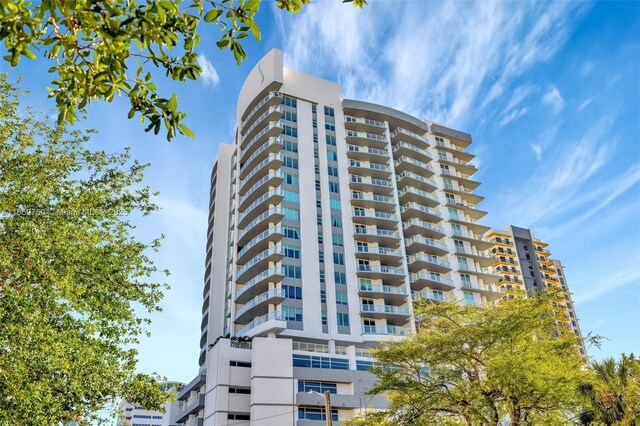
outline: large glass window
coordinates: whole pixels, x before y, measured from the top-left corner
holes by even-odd
[[[309,355],[293,354],[293,367],[304,367],[315,368],[330,369],[349,370],[349,363],[347,359],[327,357],[315,356]]]
[[[321,382],[302,380],[298,380],[298,392],[307,392],[314,391],[322,394],[326,391],[328,391],[332,394],[337,394],[337,383]]]

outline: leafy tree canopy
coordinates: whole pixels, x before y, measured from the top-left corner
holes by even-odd
[[[135,214],[146,215],[156,210],[149,188],[141,186],[145,165],[130,161],[128,152],[113,154],[84,148],[90,135],[78,131],[67,133],[63,126],[52,127],[35,112],[20,105],[17,89],[0,73],[0,425],[52,426],[82,419],[93,425],[97,419],[96,411],[122,398],[134,400],[150,408],[159,408],[167,396],[160,391],[157,377],[135,373],[137,353],[133,348],[149,320],[136,316],[136,310],[158,311],[163,285],[151,280],[157,271],[147,254],[158,247],[158,240],[146,244],[133,238],[128,215]]]
[[[152,0],[141,1],[131,0],[98,1],[94,0],[44,0],[31,3],[24,0],[0,1],[0,38],[9,53],[3,58],[13,66],[17,65],[22,57],[35,59],[38,50],[54,62],[49,72],[55,75],[49,95],[55,98],[59,111],[58,124],[75,122],[78,109],[82,109],[90,102],[102,100],[109,102],[117,95],[126,95],[130,102],[129,118],[139,115],[141,121],[146,123],[146,130],[158,134],[163,124],[169,141],[178,133],[193,137],[193,133],[182,122],[186,114],[178,110],[176,95],[164,96],[159,93],[151,75],[153,69],[163,70],[169,79],[181,81],[197,79],[201,71],[195,50],[205,29],[198,24],[217,27],[222,34],[216,45],[222,49],[231,49],[238,64],[247,57],[240,40],[250,35],[260,41],[261,34],[255,19],[263,0],[190,0],[186,1]],[[297,12],[311,0],[277,0],[277,7],[290,12]],[[345,0],[361,8],[366,4],[366,0]]]
[[[578,406],[576,387],[582,380],[589,380],[590,373],[585,368],[585,359],[577,352],[581,339],[557,326],[557,321],[563,318],[553,304],[559,295],[548,293],[528,298],[522,293],[512,293],[495,306],[466,306],[453,302],[420,305],[417,309],[418,318],[416,335],[401,341],[390,343],[374,353],[381,366],[373,370],[380,380],[371,390],[371,394],[383,394],[390,399],[389,411],[373,412],[352,421],[349,425],[412,425],[555,425],[570,424]]]

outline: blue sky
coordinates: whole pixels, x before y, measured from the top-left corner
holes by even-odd
[[[137,121],[125,120],[128,109],[126,99],[91,106],[85,126],[100,130],[92,145],[111,151],[132,145],[135,158],[151,163],[146,182],[161,193],[157,200],[164,210],[138,225],[139,237],[149,240],[160,233],[167,234],[162,248],[155,258],[159,266],[171,269],[170,289],[163,302],[164,312],[153,316],[151,335],[139,345],[141,371],[155,371],[174,380],[189,381],[197,371],[200,313],[210,169],[219,142],[232,141],[236,97],[246,74],[261,56],[273,47],[284,49],[286,66],[342,83],[346,97],[380,103],[472,133],[481,194],[487,199],[479,206],[490,213],[483,222],[498,229],[512,224],[533,229],[535,235],[549,242],[552,254],[563,261],[583,331],[607,336],[601,350],[590,350],[596,358],[640,350],[640,38],[640,2],[409,2],[371,2],[362,12],[335,0],[323,0],[310,5],[297,15],[287,15],[265,2],[259,18],[264,40],[246,43],[249,59],[237,67],[230,52],[217,50],[214,34],[208,29],[200,47],[201,63],[207,70],[199,81],[182,84],[158,81],[161,92],[177,92],[181,108],[188,112],[187,123],[197,135],[196,140],[179,139],[169,144],[162,137],[145,134]],[[31,91],[28,101],[49,112],[54,105],[46,96],[48,62],[40,60],[24,62],[9,74],[23,76],[22,87]]]

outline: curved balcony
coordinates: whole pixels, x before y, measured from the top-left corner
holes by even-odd
[[[446,203],[446,207],[447,206],[453,207],[464,211],[470,218],[474,220],[478,220],[485,216],[486,216],[487,212],[482,210],[476,209],[475,205],[471,205],[465,201],[453,200],[448,199]]]
[[[496,262],[496,258],[486,253],[464,247],[460,247],[456,246],[454,250],[454,254],[459,255],[470,257],[474,259],[481,267],[487,267],[492,265]]]
[[[257,271],[267,269],[266,267],[271,263],[275,263],[281,260],[287,254],[283,247],[276,245],[260,253],[243,265],[239,267],[236,277],[236,282],[240,284],[245,283],[251,278],[255,276]]]
[[[370,194],[355,192],[351,192],[351,204],[356,207],[369,208],[373,208],[381,210],[395,211],[396,205],[395,198],[387,196],[374,194]]]
[[[424,137],[412,131],[399,127],[397,127],[391,134],[392,141],[404,141],[411,144],[415,144],[419,147],[426,150],[429,146],[428,140]]]
[[[359,293],[366,297],[377,298],[383,298],[385,301],[398,303],[403,300],[408,296],[408,292],[404,285],[400,286],[379,285],[369,284],[360,284]]]
[[[384,335],[401,336],[409,336],[411,333],[411,329],[409,328],[394,326],[371,326],[363,325],[362,330],[362,334]]]
[[[245,116],[242,120],[244,126],[253,121],[253,117],[255,114],[259,114],[265,109],[271,106],[280,104],[282,101],[282,94],[276,91],[272,91],[259,101],[249,112],[244,114]]]
[[[248,206],[245,210],[240,216],[238,222],[238,227],[243,228],[246,226],[246,223],[258,217],[261,213],[257,207],[264,204],[267,205],[273,205],[278,204],[282,201],[284,194],[281,189],[277,188],[266,193],[261,196]]]
[[[237,323],[246,324],[251,318],[255,318],[257,316],[262,316],[268,313],[270,303],[271,304],[278,304],[286,299],[285,289],[280,288],[274,288],[257,296],[249,301],[236,311],[235,320]]]
[[[204,345],[207,341],[208,329],[208,325],[206,325],[201,331],[201,336],[199,344],[200,347],[204,346]]]
[[[474,275],[481,279],[486,283],[493,283],[499,281],[501,277],[500,274],[488,268],[477,267],[471,264],[458,264],[457,268],[459,272]]]
[[[426,163],[410,157],[403,155],[395,160],[396,171],[400,173],[404,171],[408,171],[416,173],[423,176],[431,176],[435,174],[434,170]]]
[[[450,192],[454,194],[459,195],[462,200],[472,204],[477,204],[483,200],[484,200],[484,197],[473,193],[471,189],[467,189],[463,186],[452,184],[445,184],[444,189],[448,192]]]
[[[447,254],[449,250],[447,246],[430,238],[426,238],[418,235],[405,239],[405,245],[407,254],[414,254],[419,252],[423,252],[428,254],[439,255],[439,256]]]
[[[240,211],[244,211],[247,205],[255,201],[268,190],[277,189],[284,179],[284,174],[280,171],[272,171],[260,179],[251,186],[244,195],[241,196],[238,203],[238,208]]]
[[[397,142],[393,147],[393,151],[396,156],[408,156],[417,160],[427,163],[431,161],[431,157],[427,151],[407,142]]]
[[[347,144],[347,155],[350,159],[359,160],[366,160],[385,161],[389,159],[389,151],[385,149],[376,148],[372,148],[365,146],[360,146],[351,144]]]
[[[468,152],[464,151],[464,149],[452,144],[447,141],[443,142],[437,141],[436,144],[436,148],[450,153],[463,161],[469,161],[475,157],[474,155]]]
[[[401,207],[401,212],[404,216],[404,214],[411,215],[418,219],[425,220],[429,220],[433,221],[438,222],[442,220],[442,215],[435,210],[414,202],[409,202]]]
[[[250,155],[246,159],[243,163],[241,163],[239,176],[241,180],[245,179],[246,175],[257,167],[257,165],[271,154],[276,154],[281,151],[284,141],[282,137],[271,137]],[[245,156],[242,154],[241,159]]]
[[[242,139],[252,139],[258,131],[261,125],[265,122],[271,122],[276,121],[281,118],[284,111],[283,107],[280,105],[270,107],[266,110],[258,117],[247,127],[243,128],[242,135]]]
[[[427,255],[422,253],[418,253],[407,257],[407,262],[409,266],[409,270],[412,272],[416,272],[421,270],[427,268],[431,271],[442,273],[446,273],[452,271],[451,263],[441,260],[437,257],[432,255]]]
[[[283,162],[283,157],[278,153],[271,154],[258,164],[240,181],[239,190],[240,194],[244,193],[245,188],[248,189],[265,175],[280,168]]]
[[[431,238],[438,239],[443,238],[446,234],[444,229],[429,222],[423,221],[419,219],[412,218],[403,222],[404,237],[410,237],[418,235]]]
[[[415,188],[411,186],[407,186],[399,191],[399,195],[402,202],[414,202],[425,205],[431,207],[435,207],[440,204],[440,200],[434,195],[420,189]]]
[[[470,243],[474,246],[479,250],[486,250],[491,248],[494,245],[480,234],[475,234],[471,232],[461,230],[459,231],[454,231],[453,236],[458,239],[461,239]]]
[[[362,162],[354,160],[351,160],[349,164],[349,172],[374,178],[388,179],[392,172],[392,168],[386,165],[372,162]]]
[[[345,135],[347,143],[352,143],[356,145],[360,145],[371,146],[375,148],[387,148],[388,144],[386,136],[381,134],[366,132],[360,132],[351,130],[347,130]]]
[[[380,121],[366,118],[362,118],[345,115],[345,128],[349,130],[353,130],[362,132],[366,132],[370,131],[375,133],[386,130],[386,126],[385,123]]]
[[[240,146],[244,156],[245,153],[250,155],[253,151],[255,149],[264,143],[268,138],[277,136],[282,133],[283,127],[282,123],[279,121],[271,121],[259,130],[251,139],[243,138],[242,142]]]
[[[284,216],[284,213],[281,207],[274,207],[261,214],[244,227],[243,231],[239,234],[237,243],[240,247],[250,239],[252,239],[266,228],[273,224],[280,222]]]
[[[387,266],[367,265],[362,265],[358,265],[357,274],[359,277],[375,279],[382,279],[386,282],[392,282],[396,284],[404,282],[405,275],[405,271],[403,268]]]
[[[437,185],[435,181],[424,177],[415,173],[408,171],[403,171],[397,175],[398,184],[399,183],[403,186],[412,186],[419,189],[429,192],[433,191],[437,189]]]
[[[482,235],[491,229],[490,227],[481,224],[473,221],[471,219],[467,218],[463,215],[451,216],[450,214],[450,222],[460,224],[466,226],[468,230],[472,231],[473,233],[478,235]]]
[[[357,246],[355,251],[357,258],[362,259],[376,260],[380,260],[397,263],[401,261],[403,255],[401,250],[384,247],[369,247]]]
[[[276,266],[260,273],[247,282],[235,292],[235,299],[236,303],[245,303],[261,293],[268,290],[269,283],[279,283],[285,276],[285,268],[281,266]]]
[[[410,274],[410,281],[412,290],[421,290],[427,287],[438,290],[447,291],[454,289],[455,286],[452,280],[430,272],[425,270],[419,272]]]
[[[454,166],[456,170],[469,175],[472,175],[478,171],[478,168],[474,165],[465,161],[459,159],[452,156],[439,156],[438,159],[441,163]]]
[[[369,318],[391,318],[406,317],[410,316],[410,311],[408,307],[400,307],[388,305],[375,305],[361,304],[360,308],[360,312],[365,315]]]
[[[279,242],[284,236],[284,232],[282,226],[274,226],[267,229],[259,234],[245,245],[238,253],[236,262],[241,264],[249,259],[246,259],[256,255],[265,249],[265,245],[267,248],[271,242]]]
[[[420,291],[414,291],[412,294],[412,299],[415,300],[420,300],[420,299],[438,303],[441,302],[450,301],[454,299],[441,293],[434,293],[430,288],[426,288]]]
[[[359,176],[351,174],[350,177],[350,184],[351,188],[365,192],[370,192],[383,190],[390,194],[393,188],[393,184],[390,180],[384,179],[378,179],[366,177]]]
[[[499,287],[484,284],[476,283],[463,283],[462,290],[468,291],[472,291],[477,292],[481,294],[491,301],[501,298],[504,294]]]
[[[447,177],[458,181],[461,185],[472,190],[476,189],[480,184],[479,182],[472,180],[470,176],[461,173],[456,171],[450,170],[441,169],[441,175],[443,178]]]
[[[372,229],[354,228],[354,237],[356,240],[370,242],[377,242],[381,244],[397,244],[400,237],[400,232],[384,229]]]
[[[396,215],[384,212],[376,211],[365,211],[353,210],[353,216],[358,223],[372,225],[389,225],[397,223],[398,219]]]
[[[256,335],[262,334],[275,331],[283,331],[286,327],[286,318],[283,312],[279,311],[274,311],[255,319],[240,329],[234,335],[238,337],[244,336],[249,334]]]

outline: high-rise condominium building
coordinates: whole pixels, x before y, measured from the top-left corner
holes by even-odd
[[[481,236],[490,229],[476,221],[487,214],[474,206],[483,199],[472,192],[480,185],[471,178],[477,169],[469,162],[474,156],[466,151],[471,142],[471,135],[379,105],[343,98],[340,85],[283,67],[283,52],[273,49],[251,70],[238,97],[236,139],[234,145],[219,145],[212,173],[200,345],[200,374],[178,395],[180,410],[174,423],[189,425],[241,425],[308,426],[322,424],[328,414],[335,422],[350,417],[367,408],[385,408],[385,399],[364,395],[375,379],[367,371],[372,364],[368,349],[380,341],[401,338],[415,329],[411,301],[422,298],[435,302],[455,298],[473,305],[501,297],[496,283],[500,277],[488,267],[495,261],[486,252],[492,245]],[[323,392],[331,393],[332,413],[324,413]],[[249,343],[233,338],[253,338]]]
[[[492,244],[491,252],[495,258],[493,269],[501,275],[498,285],[503,288],[519,288],[527,292],[536,291],[542,291],[549,287],[558,287],[565,291],[564,300],[557,302],[558,308],[566,314],[566,320],[560,325],[581,337],[581,333],[574,305],[567,284],[563,266],[559,260],[552,259],[547,243],[533,237],[530,230],[513,226],[509,226],[506,230],[490,230],[484,235]],[[578,348],[582,354],[586,354],[584,348]]]
[[[176,415],[178,404],[174,401],[167,401],[164,406],[164,412],[153,410],[149,410],[132,401],[124,400],[119,404],[119,411],[116,426],[167,426],[172,425],[171,418]],[[176,395],[185,384],[180,382],[164,382],[160,385],[162,389],[172,393]]]

